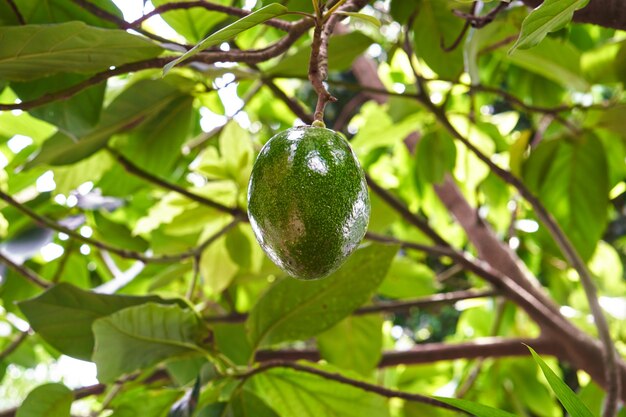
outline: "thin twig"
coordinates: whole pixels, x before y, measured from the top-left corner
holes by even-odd
[[[169,11],[174,10],[198,8],[203,8],[210,11],[214,11],[238,17],[244,17],[250,14],[250,12],[239,8],[221,5],[219,4],[206,1],[182,1],[163,4],[155,8],[155,9],[130,23],[131,27],[137,27],[150,18],[157,15],[160,15]],[[265,25],[271,26],[284,31],[288,31],[291,29],[292,23],[274,18],[264,22]]]
[[[29,335],[29,331],[25,331],[19,333],[17,337],[12,340],[0,353],[0,363],[5,359],[19,347],[26,339]]]
[[[137,260],[146,263],[168,263],[175,262],[194,257],[197,253],[201,253],[205,248],[236,225],[241,219],[236,217],[226,226],[197,247],[181,253],[166,255],[150,256],[134,251],[115,247],[93,238],[83,236],[78,232],[63,226],[49,219],[38,214],[26,206],[18,202],[10,196],[2,191],[0,191],[0,198],[32,219],[40,225],[66,234],[72,238],[95,247],[102,250],[106,250],[124,258]],[[39,284],[44,284],[47,288],[50,284],[43,281]],[[33,281],[33,276],[26,276]],[[0,254],[0,261],[4,257]]]
[[[472,8],[472,12],[468,14],[457,10],[452,10],[455,15],[464,19],[474,28],[481,28],[487,25],[493,21],[498,14],[504,10],[510,5],[510,1],[501,1],[500,3],[486,14],[482,16],[475,15],[475,8]]]
[[[6,256],[0,251],[0,262],[3,263],[11,268],[36,285],[42,288],[49,288],[52,284],[41,277],[33,271],[26,267],[18,264],[14,262]]]
[[[126,171],[162,188],[173,191],[186,197],[191,200],[231,215],[238,218],[245,218],[246,215],[244,211],[237,207],[231,208],[189,191],[181,186],[168,182],[142,169],[133,163],[116,150],[112,148],[107,148],[113,155],[117,161]]]
[[[255,375],[269,370],[273,368],[289,368],[298,371],[316,375],[325,379],[348,385],[389,398],[396,398],[423,403],[449,410],[466,412],[441,401],[420,394],[410,393],[395,390],[369,383],[347,377],[338,373],[330,372],[293,362],[281,360],[273,360],[262,364],[258,367],[252,369],[245,373],[239,375],[244,381]]]
[[[9,6],[12,10],[16,17],[20,25],[25,25],[26,23],[25,19],[24,18],[19,9],[15,3],[14,0],[6,0]]]
[[[413,308],[426,308],[443,304],[448,304],[467,299],[490,297],[498,294],[498,292],[493,290],[476,291],[474,290],[464,290],[454,292],[444,293],[408,300],[381,302],[372,305],[361,307],[353,312],[354,315],[365,315],[385,312],[390,313],[407,311]],[[227,315],[206,317],[205,320],[209,323],[234,323],[243,322],[247,319],[248,315],[243,313],[232,313]]]

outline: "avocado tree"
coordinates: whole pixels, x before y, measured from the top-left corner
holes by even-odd
[[[0,0],[0,417],[135,416],[281,416],[474,416],[612,417],[626,413],[626,272],[626,8],[620,0],[471,1],[463,0],[190,0]],[[288,129],[303,125],[327,126],[309,149],[329,156],[342,151],[355,166],[337,165],[343,182],[328,184],[293,168],[287,155],[266,157],[253,181],[261,191],[248,217],[248,186],[255,158],[271,137],[289,138]],[[286,270],[321,279],[297,280],[275,265],[262,248],[294,254]],[[342,197],[362,195],[354,224],[342,228]],[[330,259],[326,246],[349,239],[348,259]],[[300,251],[293,241],[315,234],[315,250]],[[257,219],[281,218],[280,228],[258,227]],[[316,219],[313,224],[288,214],[296,212]]]

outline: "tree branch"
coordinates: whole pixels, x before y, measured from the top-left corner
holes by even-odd
[[[168,3],[160,5],[150,12],[130,23],[131,27],[136,27],[153,16],[162,14],[172,10],[199,8],[203,8],[210,11],[219,12],[233,16],[240,17],[245,17],[251,13],[239,8],[227,6],[205,1],[179,1],[181,2]],[[273,18],[264,22],[265,25],[271,26],[284,31],[289,31],[293,24],[279,19]]]
[[[245,219],[247,216],[244,211],[237,207],[231,208],[199,195],[189,191],[182,187],[162,179],[138,167],[116,150],[112,148],[107,148],[126,171],[162,188],[168,190],[173,191],[201,204],[232,215],[233,216],[240,219]]]
[[[459,359],[494,358],[513,356],[529,356],[530,352],[525,345],[530,346],[539,353],[558,357],[562,357],[562,350],[558,342],[552,338],[543,337],[530,339],[521,338],[486,337],[466,342],[456,343],[433,343],[417,344],[407,351],[388,351],[384,352],[377,366],[382,368],[400,365],[412,365]],[[278,360],[286,360],[293,361],[300,360],[317,361],[321,359],[320,351],[313,349],[296,350],[292,349],[285,349],[281,350],[261,350],[257,352],[255,357],[256,361],[263,362]]]
[[[30,332],[26,331],[24,332],[20,332],[17,337],[10,342],[4,349],[4,350],[0,352],[0,363],[5,359],[12,353],[25,341]]]
[[[20,265],[14,262],[6,256],[0,251],[0,262],[1,262],[14,270],[36,285],[42,288],[49,288],[52,284],[44,279],[34,272],[28,268],[22,265]]]
[[[196,248],[180,253],[168,255],[152,256],[148,256],[138,252],[112,246],[104,242],[88,237],[83,236],[79,233],[38,214],[26,206],[18,202],[10,196],[2,191],[0,191],[0,198],[32,219],[40,225],[66,234],[74,239],[93,246],[102,250],[106,250],[124,258],[137,260],[146,263],[168,263],[175,262],[194,257],[201,253],[207,247],[222,235],[226,233],[242,220],[235,218],[227,225],[214,235],[210,237]],[[27,278],[32,279],[32,277]]]
[[[477,291],[473,290],[465,290],[445,293],[444,293],[408,300],[381,302],[371,305],[362,307],[354,311],[352,315],[362,315],[386,312],[390,313],[395,312],[404,312],[414,308],[426,308],[443,304],[450,304],[462,300],[488,297],[498,295],[498,291],[490,290]],[[206,317],[205,321],[209,323],[233,323],[244,322],[247,318],[249,314],[236,313],[233,313],[221,316],[214,316]]]
[[[20,25],[24,25],[27,23],[26,22],[23,16],[14,1],[15,0],[6,0],[9,6],[12,10],[16,17]]]
[[[399,391],[354,379],[343,376],[342,374],[330,372],[309,366],[293,362],[282,360],[274,360],[263,363],[259,366],[239,375],[244,381],[255,375],[276,367],[289,368],[298,371],[316,375],[325,379],[348,385],[389,398],[398,398],[410,401],[418,402],[450,410],[465,412],[455,407],[438,400],[418,394]]]

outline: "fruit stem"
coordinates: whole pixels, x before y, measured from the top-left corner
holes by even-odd
[[[329,93],[323,81],[327,78],[327,58],[328,40],[333,28],[337,21],[332,15],[325,23],[325,21],[322,7],[316,9],[315,23],[308,76],[311,83],[318,96],[314,117],[314,123],[319,122],[315,125],[323,124],[324,110],[327,103],[336,101],[336,98]]]

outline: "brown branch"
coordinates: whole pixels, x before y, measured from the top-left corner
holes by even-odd
[[[201,204],[232,215],[237,218],[242,219],[247,217],[245,212],[238,207],[232,208],[219,203],[189,191],[181,186],[168,182],[142,169],[134,164],[117,151],[111,148],[107,148],[126,171],[134,175],[160,187],[164,189],[170,190],[182,195],[193,201],[197,202]]]
[[[74,239],[93,246],[102,250],[106,250],[124,258],[137,260],[146,263],[168,263],[175,262],[194,257],[202,253],[202,251],[221,236],[226,233],[242,220],[235,218],[222,229],[195,248],[184,252],[169,255],[151,256],[147,256],[138,252],[112,246],[104,242],[88,237],[83,236],[78,232],[63,226],[49,219],[38,214],[26,206],[18,202],[10,196],[2,191],[0,191],[0,198],[35,221],[37,224],[66,234]],[[4,258],[0,253],[0,259]],[[27,278],[32,279],[32,277]]]
[[[436,107],[427,95],[422,94],[420,101],[437,119],[442,126],[454,137],[462,143],[473,153],[490,168],[492,172],[509,184],[516,188],[522,197],[531,205],[537,217],[548,231],[568,262],[578,273],[589,304],[600,339],[604,347],[604,356],[607,387],[607,406],[605,412],[605,417],[612,417],[616,414],[618,395],[620,388],[620,383],[617,363],[618,357],[610,333],[607,322],[598,300],[594,283],[590,273],[586,265],[557,222],[546,209],[538,198],[516,177],[509,171],[498,166],[458,131],[449,121],[443,109]]]
[[[133,27],[136,27],[151,17],[165,13],[172,10],[199,8],[203,8],[210,11],[214,11],[238,17],[245,17],[251,13],[239,8],[226,6],[206,1],[182,1],[180,2],[163,4],[157,7],[153,10],[134,21],[129,24]],[[292,28],[292,23],[273,18],[264,22],[265,25],[271,26],[284,31],[288,31]]]
[[[367,306],[361,307],[353,312],[354,315],[363,315],[386,312],[390,313],[395,312],[404,312],[414,308],[427,308],[437,305],[454,303],[461,300],[488,297],[498,295],[498,291],[490,290],[479,291],[471,290],[465,290],[438,294],[409,300],[382,302]],[[244,313],[232,313],[227,315],[206,317],[205,321],[209,323],[234,323],[243,322],[247,319],[248,315]]]
[[[292,112],[306,124],[311,124],[315,120],[311,116],[303,107],[300,103],[298,103],[295,99],[290,97],[283,91],[270,79],[263,79],[263,83],[272,91],[274,95],[286,104]]]
[[[42,288],[49,288],[52,284],[41,277],[33,271],[26,267],[18,264],[14,262],[6,256],[0,251],[0,262],[6,265],[14,270],[36,285]]]
[[[29,334],[27,330],[19,333],[17,337],[10,342],[0,353],[0,363],[8,357],[12,353],[25,341]]]
[[[417,344],[409,350],[403,351],[384,351],[377,367],[382,368],[400,365],[412,365],[459,359],[494,358],[514,356],[527,356],[531,354],[525,344],[535,349],[538,353],[562,358],[563,351],[557,341],[552,338],[543,337],[531,339],[519,338],[486,337],[466,342],[456,343],[433,343]],[[321,359],[320,351],[314,349],[285,349],[281,350],[261,350],[256,353],[255,360],[259,362],[265,362],[277,360],[284,360],[295,361],[300,360],[317,361]]]
[[[486,14],[482,16],[474,14],[476,9],[472,8],[472,12],[468,14],[462,12],[458,10],[453,10],[453,14],[466,20],[472,27],[477,28],[481,28],[487,25],[492,22],[499,13],[504,10],[509,6],[510,2],[508,1],[501,1],[500,3]]]
[[[253,376],[273,368],[287,368],[319,376],[325,379],[348,385],[389,398],[398,398],[410,401],[418,402],[450,410],[464,412],[464,411],[433,398],[418,394],[399,391],[391,389],[381,386],[350,378],[338,373],[330,372],[298,363],[281,360],[273,360],[264,363],[259,366],[239,375],[244,381]]]
[[[187,49],[191,48],[191,46],[180,44],[171,40],[166,39],[162,37],[147,31],[138,26],[136,26],[115,15],[105,10],[86,0],[70,0],[75,4],[97,17],[110,22],[122,29],[127,30],[131,29],[137,31],[143,35],[159,42],[173,44],[181,46]]]
[[[16,17],[20,25],[24,25],[27,23],[26,22],[23,16],[14,1],[15,0],[6,0],[9,6],[12,10]]]

